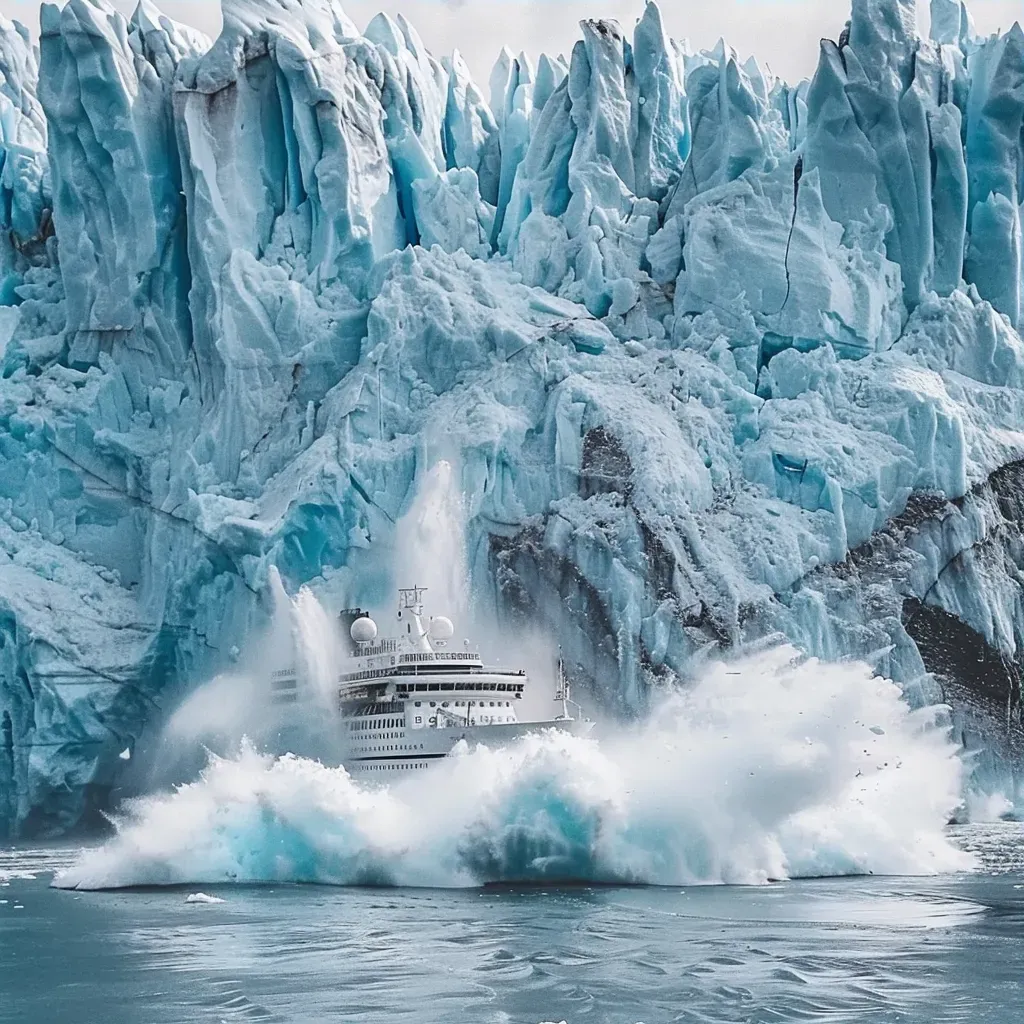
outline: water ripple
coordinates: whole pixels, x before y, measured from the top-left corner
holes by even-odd
[[[65,1024],[101,1019],[106,1024],[231,1024],[242,1022],[370,1021],[376,1024],[522,1024],[551,1021],[573,1024],[800,1024],[1014,1024],[1024,966],[1024,887],[1024,874],[1011,873],[1020,849],[1014,826],[957,831],[956,836],[986,863],[985,873],[930,879],[820,880],[760,888],[513,890],[351,890],[295,886],[211,888],[224,904],[187,905],[192,888],[104,894],[60,892],[47,887],[49,876],[73,859],[74,850],[37,848],[0,851],[0,901],[0,985],[6,1019]]]

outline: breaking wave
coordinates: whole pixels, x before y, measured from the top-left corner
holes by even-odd
[[[462,750],[432,770],[381,789],[356,782],[343,770],[293,756],[274,759],[246,745],[234,759],[212,758],[196,782],[133,802],[117,821],[117,835],[57,877],[55,886],[93,889],[140,885],[290,882],[419,886],[471,886],[487,883],[595,882],[660,884],[763,883],[771,879],[846,874],[926,874],[968,869],[972,861],[948,841],[944,827],[961,799],[962,767],[938,709],[911,712],[895,686],[858,664],[826,665],[781,648],[734,664],[712,666],[698,683],[666,700],[645,723],[595,740],[541,732],[505,749]]]

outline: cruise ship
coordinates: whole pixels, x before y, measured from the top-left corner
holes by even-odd
[[[338,706],[344,766],[353,776],[386,780],[402,773],[425,769],[449,755],[460,742],[498,747],[537,730],[554,729],[584,735],[594,727],[570,698],[570,688],[560,666],[552,718],[541,721],[522,721],[520,715],[530,682],[525,672],[487,666],[468,642],[452,647],[455,630],[451,620],[443,616],[427,618],[424,613],[424,587],[399,590],[396,634],[384,637],[374,619],[362,609],[346,609],[338,618],[347,655],[338,682]],[[274,703],[283,706],[301,704],[302,681],[294,668],[276,673],[272,682]]]

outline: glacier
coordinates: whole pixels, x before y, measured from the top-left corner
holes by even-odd
[[[630,31],[611,21],[587,21],[570,56],[501,53],[486,88],[475,83],[463,57],[435,58],[407,20],[380,15],[361,31],[334,0],[223,0],[224,32],[211,42],[144,1],[129,19],[104,0],[42,5],[39,34],[0,20],[0,833],[57,834],[96,823],[126,785],[125,749],[141,751],[195,686],[233,665],[272,613],[271,578],[310,587],[328,603],[379,605],[389,594],[396,527],[439,458],[453,461],[466,499],[466,548],[474,605],[512,628],[544,622],[560,640],[573,678],[592,705],[627,719],[716,654],[783,637],[822,660],[860,659],[896,682],[914,707],[946,700],[977,786],[1024,806],[1020,772],[1024,625],[1024,264],[1020,168],[1024,151],[1024,32],[980,38],[960,0],[932,0],[930,37],[919,35],[914,0],[856,0],[809,82],[787,84],[724,44],[697,54],[668,36],[654,1]]]

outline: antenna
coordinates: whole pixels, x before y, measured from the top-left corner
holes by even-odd
[[[557,688],[555,698],[556,702],[561,702],[563,709],[563,718],[568,718],[568,702],[569,698],[568,689],[568,684],[564,672],[564,665],[561,645],[558,650],[557,673]]]
[[[399,590],[399,610],[400,616],[402,611],[410,611],[415,615],[423,615],[423,595],[427,592],[427,588],[416,586]]]
[[[570,720],[571,716],[569,711],[570,707],[575,707],[582,717],[582,708],[571,699],[571,682],[565,673],[563,656],[561,646],[559,646],[557,676],[557,689],[554,700],[562,703],[562,720]]]

